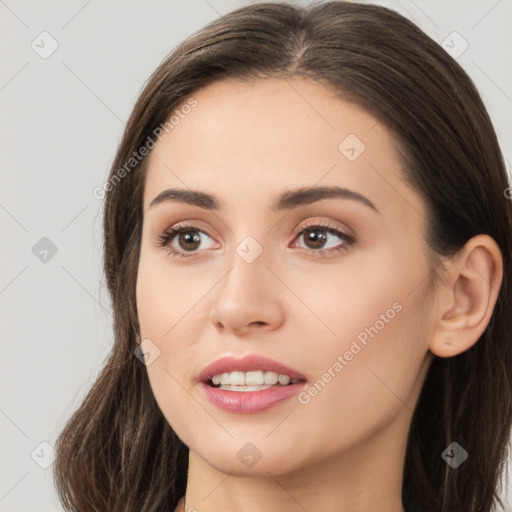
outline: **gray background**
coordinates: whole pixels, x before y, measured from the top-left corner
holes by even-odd
[[[2,182],[0,201],[1,256],[0,298],[1,302],[0,405],[0,511],[62,511],[53,487],[51,449],[61,428],[94,381],[112,344],[112,317],[101,267],[101,202],[91,192],[104,183],[127,118],[148,76],[177,44],[210,21],[234,8],[254,2],[229,0],[133,1],[80,0],[56,1],[0,0],[1,73],[0,77]],[[406,0],[379,2],[408,16],[440,43],[455,31],[460,34],[447,39],[456,51],[462,51],[465,39],[470,46],[457,58],[481,91],[498,133],[507,162],[512,161],[512,0],[444,1]],[[59,48],[50,56],[40,54],[51,50],[52,38]],[[512,509],[512,485],[507,492]],[[46,30],[51,36],[39,36]]]

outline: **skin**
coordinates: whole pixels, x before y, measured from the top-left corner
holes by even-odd
[[[433,355],[449,358],[473,346],[489,322],[502,278],[502,255],[493,239],[483,234],[471,239],[457,257],[447,263],[436,289],[429,287],[431,273],[425,240],[426,202],[401,179],[399,158],[391,132],[365,111],[342,100],[316,82],[297,78],[293,80],[268,79],[245,82],[219,81],[193,94],[199,104],[160,140],[150,154],[144,193],[144,218],[137,286],[137,304],[142,340],[148,338],[161,352],[147,368],[153,393],[167,421],[190,450],[185,509],[202,512],[279,510],[283,511],[400,512],[402,477],[407,435],[415,405]],[[261,354],[284,363],[307,376],[306,390],[330,368],[364,329],[374,325],[397,301],[402,307],[329,383],[305,405],[295,397],[259,414],[239,414],[218,409],[203,396],[196,379],[205,366],[225,355]],[[378,212],[352,199],[331,198],[275,213],[267,207],[282,192],[294,187],[341,185],[370,198]],[[187,222],[200,230],[201,243],[189,257],[172,257],[166,248],[155,245],[159,235],[169,227]],[[148,206],[162,190],[172,187],[204,191],[217,197],[222,208],[213,212],[177,201]],[[304,222],[321,221],[355,237],[355,243],[338,253],[331,250],[347,242],[322,230],[329,253],[315,256],[316,246],[299,233]],[[350,134],[355,134],[367,148],[352,162],[337,147]],[[252,236],[264,251],[250,264],[235,252],[246,236]],[[251,469],[242,464],[236,453],[249,441],[261,451],[261,458]],[[188,247],[178,235],[169,243],[184,254]]]

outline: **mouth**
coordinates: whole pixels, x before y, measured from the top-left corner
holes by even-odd
[[[292,385],[301,381],[306,381],[306,377],[299,372],[280,362],[273,360],[261,355],[251,354],[240,359],[230,356],[224,357],[217,360],[205,368],[198,377],[198,381],[214,387],[223,389],[226,387],[236,388],[234,390],[244,391],[247,388],[267,389],[270,387],[275,387]]]
[[[209,386],[227,391],[232,391],[247,392],[260,391],[274,387],[286,387],[301,382],[305,382],[305,379],[291,378],[288,374],[278,373],[271,371],[256,370],[247,372],[238,371],[226,372],[216,374],[210,379],[206,381]]]
[[[259,355],[250,355],[240,359],[229,356],[219,359],[204,369],[197,380],[206,396],[214,405],[232,412],[259,412],[267,409],[299,393],[307,381],[306,377],[299,372],[281,363]]]

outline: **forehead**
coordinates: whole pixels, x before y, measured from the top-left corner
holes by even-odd
[[[166,187],[175,187],[207,190],[220,197],[239,198],[241,206],[247,197],[256,202],[261,195],[268,203],[268,195],[280,190],[304,186],[335,184],[357,189],[365,188],[368,194],[382,195],[382,172],[397,180],[399,164],[392,136],[374,117],[359,107],[341,99],[330,90],[311,80],[299,79],[260,79],[251,81],[227,80],[216,82],[191,94],[196,103],[191,109],[176,109],[178,121],[161,139],[148,157],[144,204],[146,211],[151,200]],[[182,106],[191,98],[185,98]]]

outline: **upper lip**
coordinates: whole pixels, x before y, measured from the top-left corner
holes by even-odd
[[[272,371],[278,374],[283,374],[288,375],[291,379],[306,380],[304,375],[281,363],[261,355],[248,355],[240,359],[230,356],[223,357],[215,361],[206,367],[201,373],[198,378],[200,382],[207,382],[211,380],[214,375],[236,371],[246,372],[259,370],[266,371]]]

